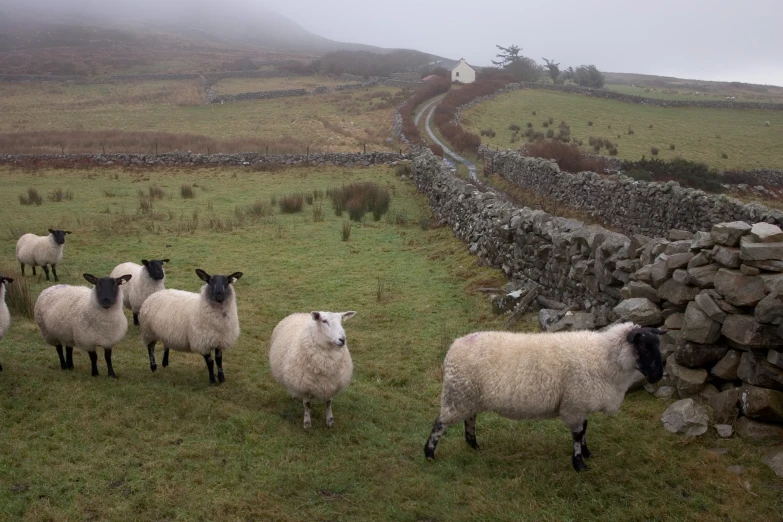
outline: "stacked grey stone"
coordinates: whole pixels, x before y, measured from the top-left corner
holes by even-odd
[[[663,183],[638,181],[623,175],[603,176],[593,172],[584,172],[577,174],[562,172],[557,164],[546,159],[526,157],[516,152],[504,151],[496,152],[483,148],[482,152],[489,167],[515,184],[576,208],[601,216],[602,220],[628,234],[642,234],[652,237],[665,237],[670,229],[682,229],[691,231],[708,230],[717,223],[733,221],[759,222],[763,221],[779,225],[783,224],[783,212],[755,203],[747,204],[722,194],[712,195],[699,190],[684,188],[674,181]]]
[[[599,328],[615,320],[617,316],[613,309],[620,302],[622,288],[641,265],[641,261],[627,256],[634,243],[630,238],[595,225],[586,225],[580,221],[556,217],[539,210],[515,206],[454,176],[446,165],[426,149],[414,157],[412,175],[419,190],[428,196],[432,210],[441,222],[450,225],[457,237],[469,244],[470,252],[478,256],[484,263],[501,268],[519,286],[537,285],[541,295],[592,314],[592,323]]]
[[[710,407],[717,431],[724,436],[731,436],[732,427],[740,437],[783,440],[783,265],[783,232],[778,226],[762,222],[753,224],[738,221],[716,224],[709,233],[673,230],[668,239],[651,239],[638,235],[633,237],[635,251],[629,253],[640,261],[640,266],[620,293],[625,300],[613,310],[623,319],[644,319],[651,325],[663,325],[669,331],[662,337],[661,352],[666,361],[666,376],[657,385],[647,385],[648,390],[660,396],[678,395],[680,399],[691,399]],[[703,419],[702,410],[678,403],[664,418],[664,424],[674,427],[681,418]]]
[[[203,165],[228,166],[258,166],[267,164],[288,165],[344,166],[348,167],[381,164],[390,164],[409,159],[409,155],[390,152],[346,153],[327,153],[268,155],[263,153],[201,154],[172,152],[155,155],[118,153],[104,154],[40,154],[36,155],[24,154],[0,154],[0,164],[23,165],[33,162],[44,162],[55,161],[59,164],[80,164],[86,162],[104,166],[118,165],[127,166],[180,166]]]
[[[214,104],[228,102],[249,100],[270,99],[283,97],[304,96],[311,94],[305,89],[286,89],[284,90],[277,90],[239,93],[235,95],[222,95],[214,96],[210,102]]]

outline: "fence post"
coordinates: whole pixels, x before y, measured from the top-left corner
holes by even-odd
[[[363,152],[365,155],[367,151],[366,150],[366,144],[367,143],[363,144]]]
[[[61,144],[61,155],[65,156],[64,155],[64,146],[65,145]]]
[[[306,157],[309,157],[309,144],[306,148]]]
[[[156,141],[155,143],[155,154],[157,157],[158,153],[158,145]]]
[[[266,144],[265,153],[266,156],[268,156],[269,152],[269,148],[268,144]]]
[[[209,157],[210,153],[210,149],[211,148],[207,147],[207,154]]]

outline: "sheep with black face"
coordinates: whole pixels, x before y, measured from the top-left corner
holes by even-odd
[[[124,293],[124,307],[132,310],[134,325],[139,325],[138,315],[142,304],[152,294],[165,289],[165,276],[164,265],[168,263],[170,259],[154,260],[143,259],[141,265],[131,262],[122,263],[112,270],[111,276],[116,277],[123,274],[129,274],[133,276]]]
[[[14,279],[0,275],[0,341],[3,339],[9,328],[10,324],[10,313],[5,301],[6,285],[12,283]],[[0,365],[0,371],[2,371],[2,365]]]
[[[237,342],[240,332],[235,293],[232,285],[243,275],[240,271],[227,275],[210,275],[198,268],[195,273],[205,282],[199,293],[168,289],[162,290],[149,296],[142,304],[139,313],[142,340],[147,347],[151,372],[156,371],[155,348],[157,342],[162,341],[164,348],[163,367],[168,366],[169,350],[197,353],[202,355],[206,363],[211,384],[223,383],[225,380],[221,356]],[[217,365],[217,381],[214,372],[214,365]],[[212,357],[213,349],[215,353],[214,361]]]
[[[72,350],[76,347],[88,352],[91,362],[93,377],[98,375],[96,347],[103,347],[109,376],[116,378],[112,363],[112,348],[124,338],[127,331],[128,324],[122,308],[123,294],[121,286],[129,281],[133,276],[127,274],[117,277],[106,277],[98,278],[90,274],[82,275],[93,287],[62,285],[56,285],[42,291],[35,303],[34,318],[43,339],[48,344],[56,347],[62,369],[73,369]],[[63,356],[63,345],[67,355]]]
[[[16,256],[21,266],[21,272],[23,277],[26,263],[32,267],[33,275],[36,275],[36,266],[41,266],[46,274],[46,280],[49,281],[49,270],[48,265],[51,265],[53,275],[55,282],[59,281],[56,271],[56,265],[61,261],[63,254],[63,249],[66,234],[70,234],[72,232],[56,229],[48,229],[49,235],[45,236],[39,236],[30,233],[22,235],[17,242],[16,249]]]
[[[640,371],[651,383],[662,379],[663,369],[659,347],[660,330],[623,323],[601,332],[584,331],[530,334],[505,332],[477,332],[455,340],[446,355],[440,413],[424,448],[425,457],[432,460],[439,440],[448,426],[464,421],[466,442],[476,450],[476,415],[487,410],[516,420],[560,417],[573,435],[572,465],[577,472],[587,468],[583,459],[591,456],[586,444],[587,417],[589,413],[598,412],[612,414],[618,411],[630,385],[638,379]]]

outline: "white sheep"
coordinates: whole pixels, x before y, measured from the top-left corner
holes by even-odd
[[[426,458],[433,459],[438,442],[448,426],[464,420],[466,442],[477,449],[475,430],[477,413],[492,411],[512,419],[541,419],[559,417],[572,432],[573,440],[572,464],[576,472],[587,468],[582,459],[591,456],[586,444],[587,415],[593,412],[616,413],[620,407],[627,389],[639,376],[639,370],[651,383],[661,380],[663,369],[659,347],[660,330],[623,323],[601,332],[584,331],[530,334],[505,332],[477,332],[455,340],[446,355],[440,413],[424,448]]]
[[[196,274],[206,283],[198,293],[169,289],[162,290],[151,295],[143,302],[139,314],[142,341],[147,346],[151,371],[156,371],[157,366],[154,353],[156,342],[161,341],[164,345],[163,367],[168,367],[169,350],[198,353],[204,357],[208,369],[210,384],[217,384],[214,373],[214,364],[218,369],[218,380],[221,384],[225,379],[222,364],[222,354],[233,346],[239,337],[240,330],[235,295],[232,285],[243,275],[240,271],[229,275],[210,275],[200,269],[196,269]],[[214,348],[215,354],[214,361],[211,354]]]
[[[768,126],[766,127],[770,126],[770,121],[765,121],[765,126]]]
[[[123,311],[121,286],[133,277],[127,274],[117,278],[111,277],[98,278],[90,274],[83,274],[84,279],[94,285],[93,289],[85,286],[55,285],[42,291],[35,303],[34,318],[43,339],[48,344],[56,347],[62,369],[73,369],[72,351],[74,346],[89,353],[92,368],[91,373],[93,377],[98,375],[96,350],[99,346],[103,348],[109,377],[116,378],[112,363],[112,348],[122,340],[127,332],[128,324]],[[63,356],[63,346],[66,346],[66,357]]]
[[[13,279],[8,277],[0,276],[0,341],[3,339],[9,328],[10,324],[10,314],[7,306],[5,302],[6,285],[13,282]],[[0,371],[2,371],[2,366],[0,363]]]
[[[303,424],[304,428],[311,428],[310,401],[314,399],[326,401],[326,423],[328,427],[333,427],[332,399],[346,388],[351,380],[353,367],[342,322],[356,315],[354,311],[340,313],[326,312],[297,313],[285,317],[273,330],[269,355],[271,372],[275,380],[287,389],[293,398],[301,400],[305,408]]]
[[[138,313],[144,300],[152,294],[165,289],[165,273],[163,265],[169,262],[169,259],[155,260],[142,259],[142,265],[130,262],[123,263],[114,268],[110,275],[116,278],[123,274],[131,274],[133,277],[124,290],[124,307],[132,310],[134,325],[139,325]]]
[[[63,246],[65,242],[65,235],[72,233],[69,231],[48,229],[50,235],[44,236],[39,236],[30,233],[22,235],[17,242],[16,249],[16,257],[21,265],[21,272],[23,277],[26,263],[32,267],[33,275],[36,275],[36,266],[42,266],[45,273],[47,281],[49,281],[49,270],[47,265],[51,265],[55,282],[59,281],[56,271],[56,266],[62,258],[63,254]]]

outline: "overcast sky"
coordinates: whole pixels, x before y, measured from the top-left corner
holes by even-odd
[[[63,9],[66,5],[93,13],[126,9],[150,14],[158,19],[185,15],[209,17],[232,11],[256,11],[261,6],[266,6],[292,19],[308,30],[331,39],[387,47],[411,48],[455,59],[463,57],[474,65],[489,65],[496,52],[495,44],[521,46],[523,54],[541,62],[542,57],[554,59],[563,67],[593,64],[603,71],[645,73],[698,79],[737,81],[783,85],[783,0],[748,0],[744,2],[713,0],[656,0],[650,3],[631,0],[497,0],[493,1],[403,0],[377,2],[367,0],[1,0],[0,5],[12,3],[30,6]]]

